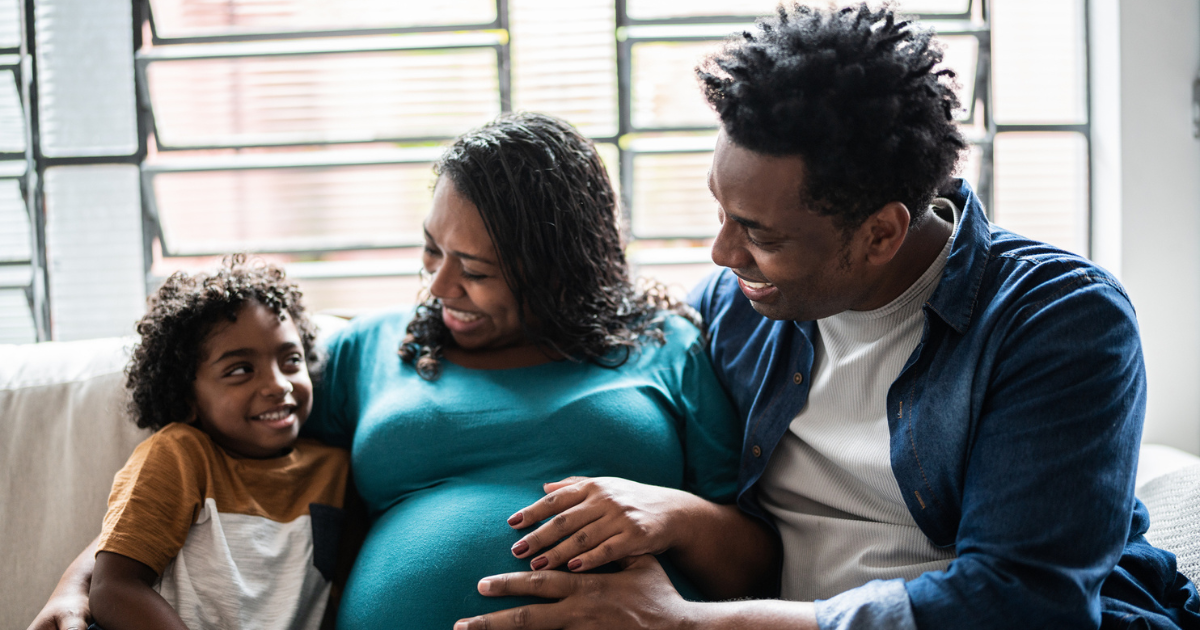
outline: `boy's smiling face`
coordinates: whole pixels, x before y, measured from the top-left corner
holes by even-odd
[[[293,443],[312,406],[312,384],[307,370],[301,338],[291,318],[286,316],[283,321],[270,309],[254,300],[246,303],[238,312],[236,322],[217,322],[204,343],[194,385],[196,419],[200,427],[218,444],[233,455],[254,458],[281,456]]]

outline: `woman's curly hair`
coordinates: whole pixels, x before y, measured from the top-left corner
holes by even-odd
[[[194,404],[194,382],[204,345],[217,322],[234,322],[240,309],[249,302],[258,302],[283,318],[290,315],[299,333],[310,372],[315,377],[318,360],[315,347],[316,328],[305,313],[301,293],[294,284],[288,282],[282,268],[258,260],[248,261],[244,254],[225,257],[222,265],[215,273],[190,275],[182,271],[172,274],[148,301],[148,312],[136,325],[140,340],[133,349],[131,360],[125,371],[127,389],[131,395],[129,408],[138,427],[157,430],[173,422],[186,422],[191,418]]]
[[[954,121],[959,102],[954,92],[954,72],[936,68],[944,56],[932,32],[898,19],[888,6],[872,10],[865,3],[845,8],[779,7],[777,16],[758,20],[755,29],[730,38],[723,49],[703,60],[696,70],[707,100],[714,107],[729,138],[743,148],[770,155],[800,155],[807,171],[801,202],[821,214],[831,216],[843,230],[850,231],[888,202],[904,202],[916,224],[935,195],[950,179],[966,143]]]
[[[673,310],[698,323],[693,310],[670,297],[664,286],[650,281],[638,290],[631,284],[620,233],[617,197],[593,144],[564,121],[540,113],[509,114],[459,137],[434,166],[435,173],[478,208],[498,257],[505,282],[524,311],[520,316],[524,332],[532,342],[569,359],[614,367],[623,364],[644,336],[660,342],[664,339],[655,317],[662,311]],[[455,343],[442,320],[441,304],[430,295],[417,308],[399,352],[403,360],[416,364],[420,376],[433,381],[439,374],[441,349]],[[527,325],[526,314],[539,323],[535,329]]]

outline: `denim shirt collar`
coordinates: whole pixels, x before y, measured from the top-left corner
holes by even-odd
[[[965,333],[972,320],[991,247],[991,227],[979,198],[965,180],[959,179],[954,181],[950,190],[942,191],[942,196],[950,200],[960,211],[960,223],[938,287],[928,302],[929,309],[960,334]]]

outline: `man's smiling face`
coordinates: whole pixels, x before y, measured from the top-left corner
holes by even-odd
[[[805,166],[800,156],[775,156],[758,153],[735,145],[723,131],[719,134],[708,184],[717,202],[721,227],[712,248],[712,259],[719,265],[730,268],[739,278],[742,290],[757,312],[771,319],[804,321],[823,318],[852,308],[866,299],[868,291],[855,257],[855,239],[836,226],[831,217],[820,215],[804,207],[801,192],[805,184]]]

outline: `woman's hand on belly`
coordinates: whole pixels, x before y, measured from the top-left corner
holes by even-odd
[[[648,485],[613,477],[594,478],[573,477],[544,485],[546,496],[510,517],[507,522],[515,529],[526,529],[546,519],[551,519],[515,543],[511,551],[517,558],[532,558],[530,565],[533,570],[552,569],[564,564],[573,572],[586,571],[629,556],[663,553],[675,545],[681,528],[673,526],[674,520],[684,518],[695,502],[708,503],[694,495],[680,490]]]

